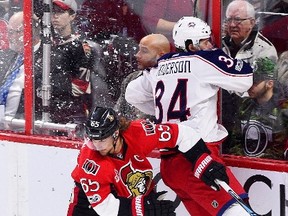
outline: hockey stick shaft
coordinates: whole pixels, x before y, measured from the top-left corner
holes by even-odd
[[[244,210],[252,216],[258,216],[243,200],[227,183],[223,181],[217,179],[216,178],[215,183],[219,185],[228,193],[240,204],[243,209],[244,207]]]

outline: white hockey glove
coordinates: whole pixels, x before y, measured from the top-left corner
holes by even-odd
[[[215,190],[220,190],[220,186],[215,183],[215,179],[218,179],[223,181],[229,184],[229,179],[227,175],[225,166],[222,164],[214,160],[210,154],[210,152],[205,143],[202,139],[200,139],[197,144],[184,154],[187,159],[193,164],[193,172],[195,177],[202,180],[203,182]]]

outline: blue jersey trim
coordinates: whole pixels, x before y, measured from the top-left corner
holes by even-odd
[[[234,203],[237,201],[235,199],[231,197],[231,200],[230,200],[221,208],[217,214],[217,216],[222,216],[225,211]],[[246,193],[239,195],[242,199],[244,199],[248,198],[248,194]]]

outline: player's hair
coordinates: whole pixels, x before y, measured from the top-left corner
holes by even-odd
[[[192,40],[190,39],[189,39],[185,41],[185,46],[186,50],[190,51],[189,50],[189,45],[192,45],[190,44],[194,45]]]
[[[119,119],[119,129],[120,133],[124,131],[130,126],[131,120],[129,120],[125,117],[124,116],[120,116]]]
[[[193,41],[190,39],[189,39],[185,41],[185,49],[179,48],[181,47],[176,47],[175,51],[176,49],[176,53],[177,51],[179,53],[188,51],[189,49],[189,45],[192,44],[193,46]]]

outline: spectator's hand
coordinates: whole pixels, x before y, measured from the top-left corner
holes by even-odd
[[[72,79],[72,92],[73,96],[78,97],[82,95],[87,93],[89,94],[91,93],[91,89],[90,82],[88,82],[78,79]]]

